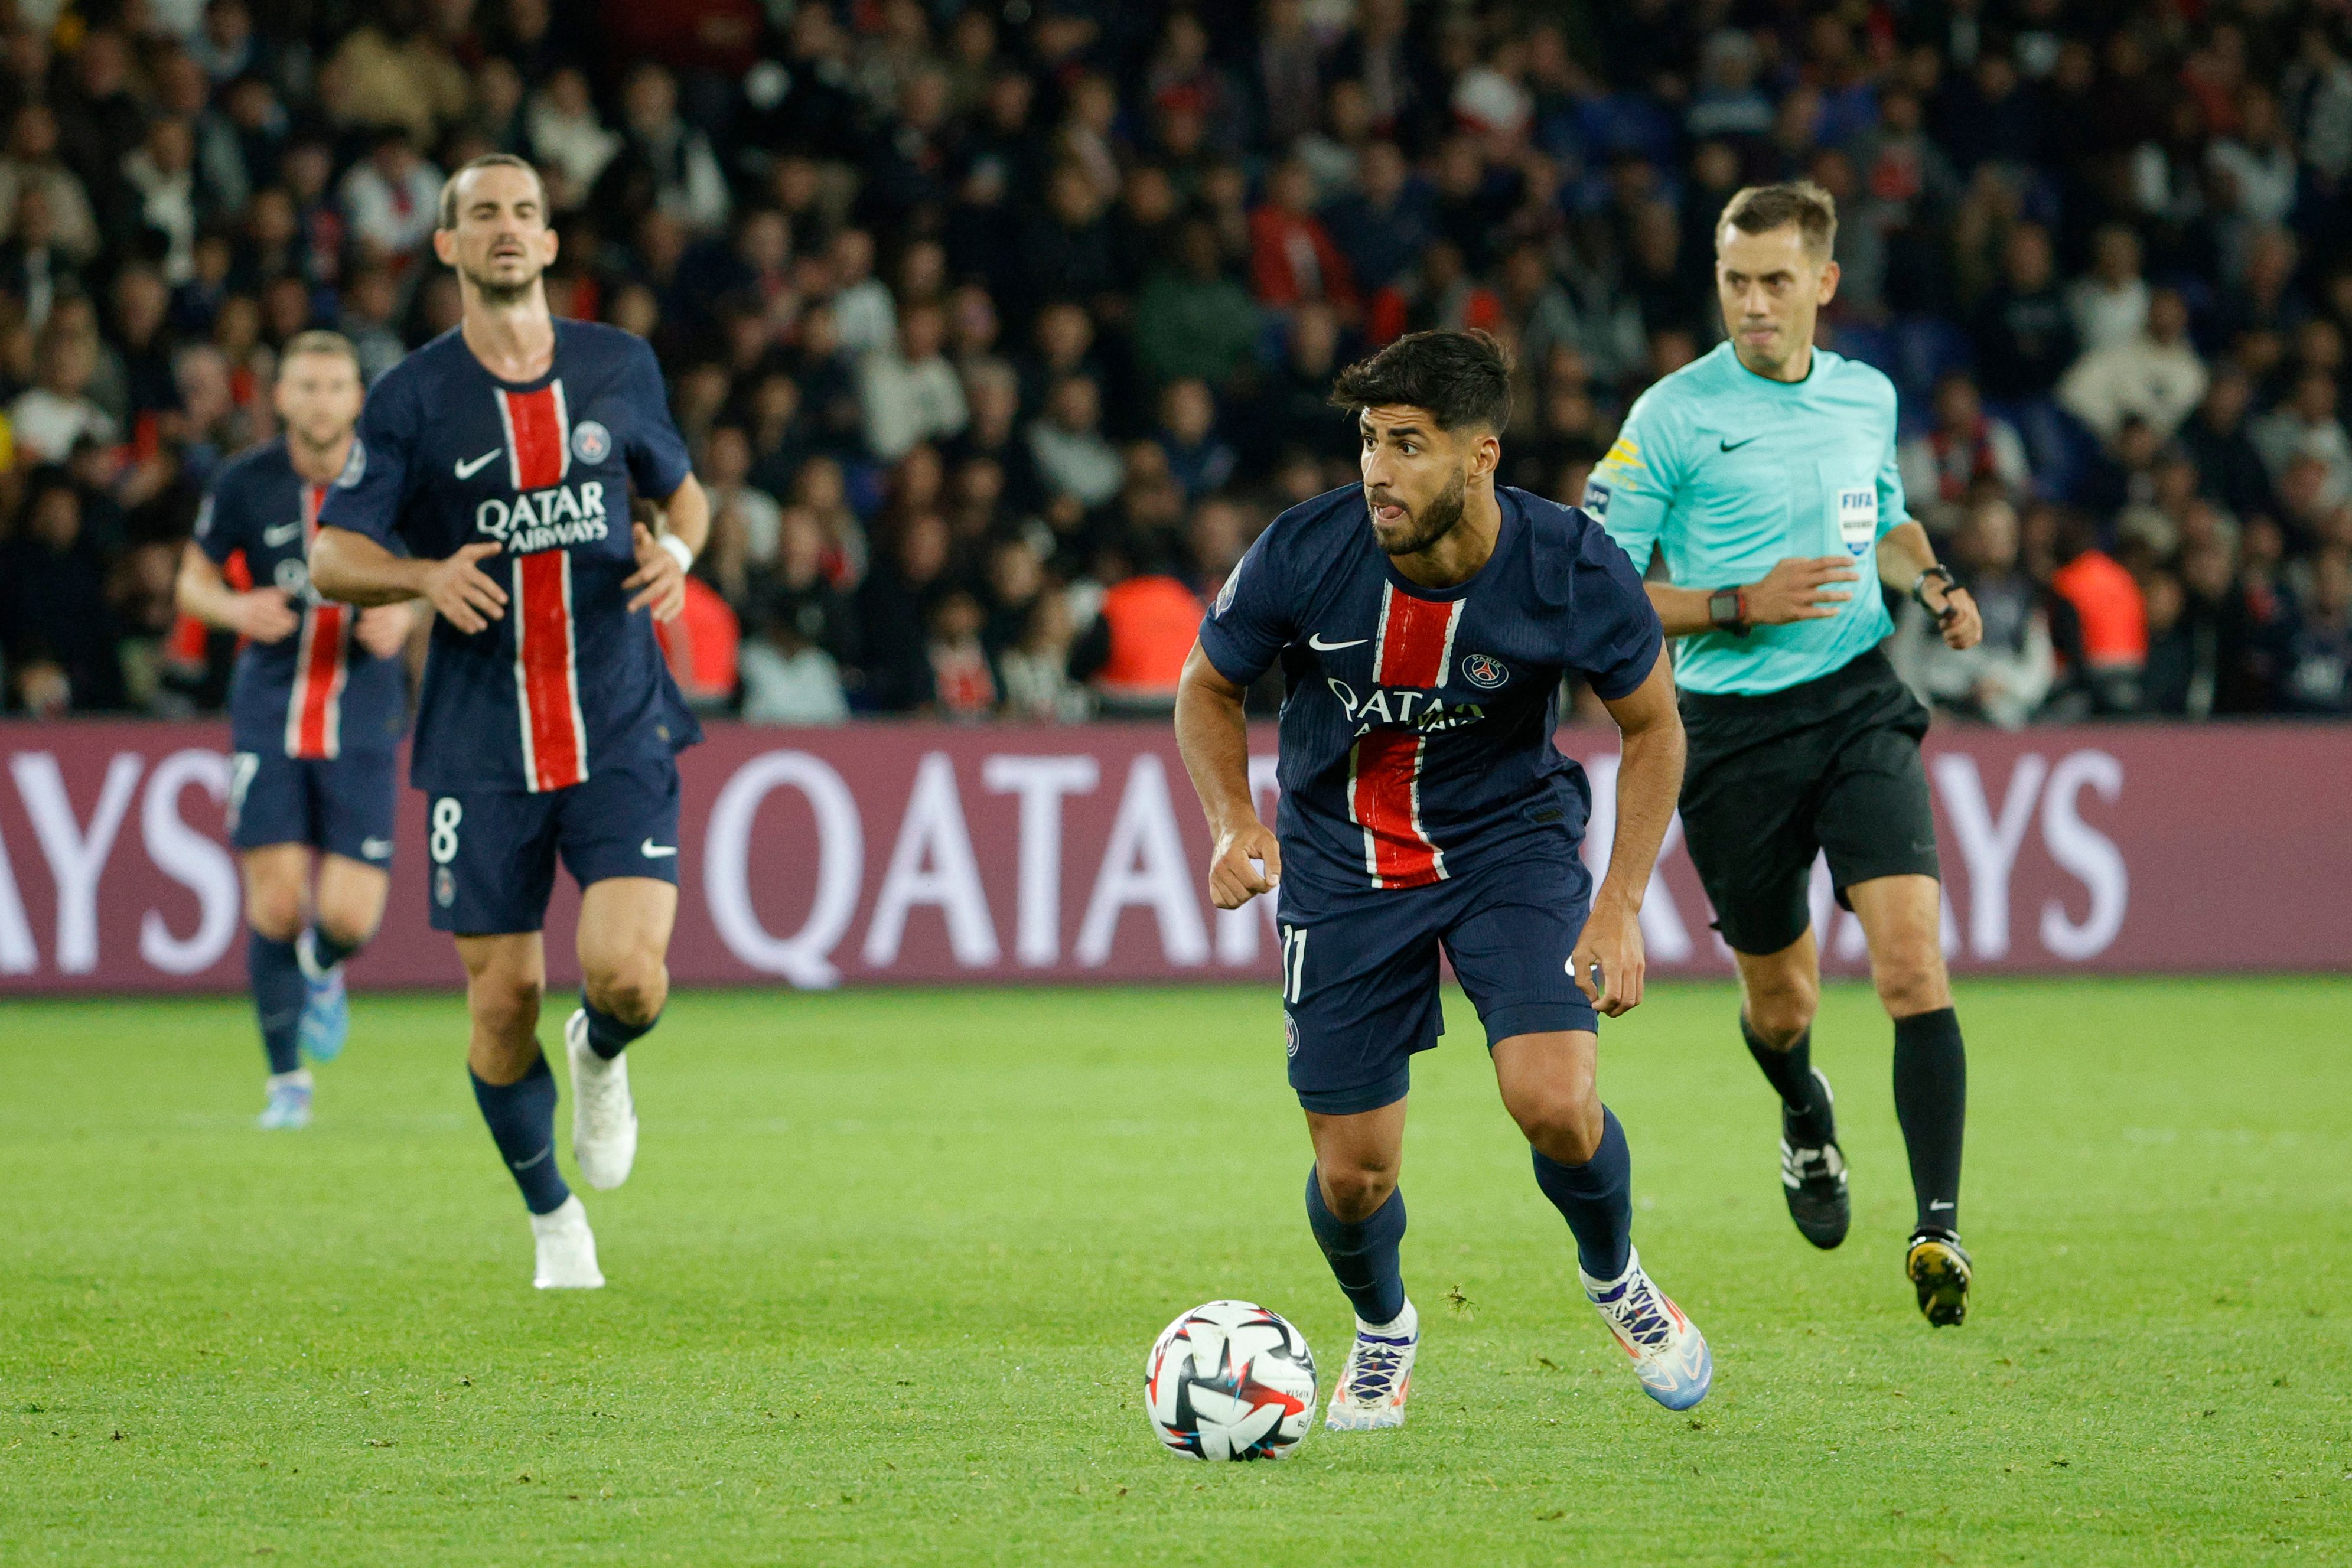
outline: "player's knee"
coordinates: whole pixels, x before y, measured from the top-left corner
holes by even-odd
[[[640,952],[588,976],[585,983],[590,999],[603,1011],[628,1025],[646,1025],[656,1019],[667,1000],[667,978],[666,966],[658,954]]]
[[[477,977],[469,988],[468,1005],[478,1035],[503,1043],[515,1044],[534,1039],[541,1006],[541,987],[536,981],[518,977],[487,974]]]
[[[1399,1172],[1393,1164],[1318,1161],[1318,1170],[1326,1203],[1336,1218],[1349,1224],[1362,1221],[1379,1210],[1395,1189]]]
[[[1787,984],[1751,988],[1745,999],[1745,1012],[1748,1027],[1769,1046],[1781,1051],[1792,1046],[1811,1028],[1818,1009],[1818,987],[1802,981],[1791,981]]]
[[[1882,1003],[1889,1016],[1899,1019],[1951,1006],[1948,972],[1939,952],[1932,946],[1923,945],[1917,949],[1890,954],[1874,967],[1874,981]]]
[[[379,922],[379,911],[370,907],[323,904],[318,913],[317,925],[321,933],[339,946],[355,950],[364,946],[374,936]]]
[[[256,886],[247,888],[247,918],[251,930],[271,941],[293,941],[300,933],[303,923],[303,912],[299,887]]]
[[[1597,1150],[1603,1125],[1594,1088],[1588,1083],[1581,1085],[1562,1085],[1515,1100],[1507,1108],[1530,1145],[1559,1163],[1579,1166],[1590,1161]]]

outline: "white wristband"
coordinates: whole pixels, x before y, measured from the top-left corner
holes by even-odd
[[[694,563],[695,554],[677,535],[665,533],[658,537],[657,542],[677,562],[682,573],[690,571]]]

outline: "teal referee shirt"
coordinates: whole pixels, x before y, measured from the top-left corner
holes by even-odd
[[[1877,583],[1875,541],[1908,517],[1896,462],[1896,391],[1877,370],[1816,347],[1807,379],[1789,384],[1746,371],[1727,342],[1649,388],[1634,403],[1617,442],[1590,477],[1583,504],[1642,570],[1660,547],[1675,585],[1705,590],[1754,583],[1783,558],[1847,554],[1860,575],[1835,617],[1756,628],[1745,638],[1717,630],[1680,638],[1675,665],[1678,685],[1701,693],[1754,695],[1779,691],[1832,673],[1878,643],[1893,631]]]

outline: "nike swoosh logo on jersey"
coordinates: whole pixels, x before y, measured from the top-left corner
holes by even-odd
[[[373,860],[389,858],[394,847],[391,840],[372,837],[363,839],[361,846],[363,857]]]
[[[455,476],[460,480],[467,479],[501,454],[503,448],[491,450],[472,460],[458,460],[454,465]]]
[[[266,546],[274,548],[292,542],[299,537],[304,525],[299,520],[268,528],[263,529],[262,539]]]
[[[1335,642],[1325,641],[1321,633],[1314,633],[1307,639],[1310,649],[1320,652],[1339,651],[1366,643],[1370,639],[1357,639],[1349,641]]]
[[[1752,435],[1737,442],[1719,439],[1720,450],[1725,453],[1732,452],[1760,438],[1760,435]]]
[[[647,858],[657,858],[674,856],[677,853],[677,846],[658,846],[648,837],[641,844],[641,854]]]

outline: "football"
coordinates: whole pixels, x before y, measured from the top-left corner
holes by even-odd
[[[1159,1336],[1149,1354],[1144,1382],[1146,1412],[1157,1437],[1175,1455],[1207,1460],[1276,1458],[1292,1452],[1311,1426],[1318,1390],[1313,1357],[1302,1333],[1280,1315],[1250,1301],[1213,1301],[1179,1315]]]

